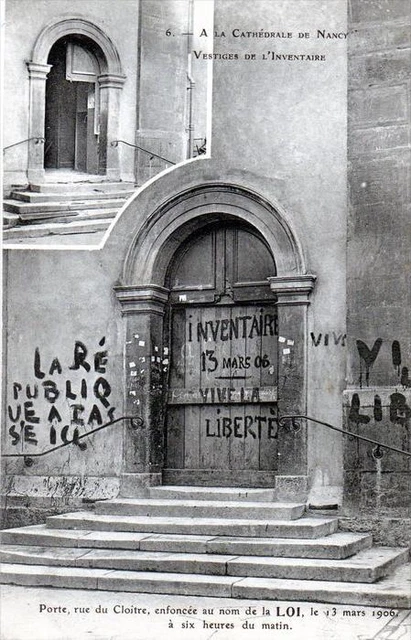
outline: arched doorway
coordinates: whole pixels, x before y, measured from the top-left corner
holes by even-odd
[[[46,83],[45,134],[44,165],[45,169],[69,169],[91,174],[104,173],[103,158],[100,158],[99,149],[100,133],[103,138],[107,138],[100,130],[100,92],[98,84],[98,78],[100,74],[100,65],[92,41],[83,37],[69,36],[59,39],[51,48],[47,62],[51,67]]]
[[[165,324],[165,340],[170,356],[166,417],[164,482],[174,484],[207,484],[217,480],[221,484],[243,484],[248,486],[273,485],[277,468],[277,313],[275,305],[276,296],[271,291],[267,278],[276,274],[274,259],[265,241],[250,225],[227,223],[212,226],[190,236],[173,257],[165,284],[170,291],[168,312]]]
[[[73,168],[81,171],[102,173],[110,180],[120,180],[120,171],[118,145],[110,144],[119,138],[120,94],[126,79],[122,72],[122,67],[118,52],[113,42],[97,25],[81,18],[70,18],[50,25],[41,32],[34,46],[31,61],[27,63],[30,85],[29,138],[46,139],[46,150],[40,145],[29,146],[28,175],[30,182],[43,182],[45,178],[45,167],[62,168]]]
[[[306,413],[307,311],[316,278],[307,271],[299,242],[281,211],[258,194],[237,185],[210,182],[188,189],[153,208],[149,189],[130,205],[135,231],[115,291],[125,321],[125,409],[131,415],[136,413],[144,419],[145,428],[137,434],[125,432],[121,495],[132,497],[137,487],[166,483],[276,487],[278,499],[307,495],[307,435],[305,425],[296,433],[276,432],[276,416],[291,413]],[[221,437],[224,426],[229,437]],[[200,427],[205,435],[202,447]],[[251,374],[250,379],[234,378]]]

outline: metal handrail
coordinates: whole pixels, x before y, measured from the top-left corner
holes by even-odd
[[[114,424],[124,420],[130,420],[130,424],[133,429],[144,428],[144,422],[142,418],[138,416],[122,416],[83,434],[77,435],[71,440],[39,453],[34,453],[6,454],[2,454],[1,457],[16,458],[24,458],[24,464],[29,467],[33,465],[34,461],[33,458],[37,457],[41,457],[67,446],[75,444],[83,451],[87,448],[87,443],[79,443],[79,441],[96,433]]]
[[[380,448],[383,448],[411,457],[411,453],[391,446],[387,444],[379,442],[349,431],[347,431],[323,421],[321,421],[305,415],[286,415],[281,417],[278,421],[279,426],[286,426],[286,421],[290,420],[294,431],[296,432],[300,430],[301,426],[297,421],[302,419],[311,421],[331,429],[349,437],[358,439],[376,445],[372,452],[374,457],[378,459],[383,457],[383,453]]]
[[[44,144],[45,140],[45,138],[43,137],[35,136],[20,141],[7,146],[3,148],[3,153],[7,150],[11,148],[30,141],[35,140],[35,144]]]
[[[138,145],[130,143],[124,140],[115,140],[111,142],[111,146],[116,147],[117,147],[119,143],[125,144],[126,145],[140,150],[146,153],[152,157],[155,157],[160,159],[168,163],[168,164],[175,165],[176,163],[163,157],[160,155],[146,149]]]

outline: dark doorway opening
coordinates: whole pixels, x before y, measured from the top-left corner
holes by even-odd
[[[58,40],[53,46],[48,57],[48,64],[52,65],[46,84],[45,141],[44,168],[49,169],[67,169],[91,174],[104,173],[100,159],[100,132],[98,76],[99,72],[98,59],[91,45],[83,38],[72,36]]]

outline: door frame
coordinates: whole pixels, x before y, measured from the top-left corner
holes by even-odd
[[[92,23],[81,18],[71,18],[48,25],[39,35],[33,49],[31,61],[27,62],[29,77],[29,138],[44,139],[46,87],[46,80],[51,67],[47,62],[49,52],[55,42],[65,36],[76,35],[86,36],[90,40],[94,42],[99,57],[100,71],[98,82],[100,89],[100,111],[105,133],[101,140],[104,169],[107,179],[120,180],[120,163],[118,146],[110,144],[119,138],[120,95],[127,77],[123,73],[119,54],[113,42],[101,29]],[[28,178],[30,182],[44,182],[45,177],[44,162],[44,148],[42,144],[29,145],[28,166]]]
[[[279,392],[278,405],[279,415],[307,412],[307,312],[316,277],[308,272],[300,243],[282,211],[258,194],[240,186],[220,182],[200,185],[178,194],[151,213],[133,239],[124,264],[119,285],[113,287],[125,318],[125,410],[130,415],[137,412],[143,417],[146,427],[137,434],[125,432],[121,495],[132,495],[136,487],[161,484],[164,464],[164,415],[166,403],[166,391],[164,379],[169,363],[168,346],[163,344],[163,324],[170,291],[165,287],[167,269],[177,249],[191,234],[214,221],[248,223],[266,240],[276,263],[278,273],[268,278],[271,290],[275,296],[278,313],[279,336],[290,343],[290,353],[281,352],[279,360]],[[308,491],[307,450],[307,432],[304,424],[298,433],[281,432],[279,439],[279,460],[276,486],[278,497],[302,495]]]
[[[277,463],[277,411],[278,367],[277,360],[278,340],[277,321],[267,326],[260,325],[261,311],[277,317],[276,300],[264,275],[276,273],[275,261],[264,239],[256,234],[255,228],[239,222],[224,225],[222,221],[192,234],[184,244],[177,249],[170,265],[167,281],[170,292],[164,327],[165,344],[169,347],[168,396],[166,407],[163,484],[191,484],[239,486],[272,486],[275,480]],[[251,324],[237,323],[233,340],[228,337],[229,331],[218,340],[217,334],[203,326],[201,338],[197,335],[196,322],[205,315],[212,320],[249,314],[259,321],[250,332]],[[227,411],[230,416],[247,416],[248,426],[242,436],[236,431],[237,436],[215,440],[205,425],[211,413],[221,427],[220,417],[227,425]],[[248,363],[242,362],[239,370],[229,372],[223,365],[223,355],[233,355],[233,351],[239,356],[253,356]],[[195,369],[188,365],[184,354],[189,346],[192,357],[197,354]],[[256,414],[264,417],[256,431],[261,431],[259,437],[251,426]],[[269,355],[271,367],[261,365],[262,348]],[[197,276],[193,278],[194,265],[202,265]],[[250,259],[254,265],[259,255],[259,269],[250,268]],[[217,355],[215,359],[205,360],[205,353]],[[180,384],[179,372],[184,376],[184,384]],[[255,367],[256,348],[260,359]],[[223,450],[228,458],[222,463]],[[217,371],[218,378],[214,378],[213,366]],[[240,332],[249,334],[246,341]],[[220,392],[225,395],[226,401],[221,399]],[[229,377],[235,372],[236,381]],[[191,313],[197,320],[190,321]],[[204,455],[211,465],[205,464]],[[188,267],[186,261],[188,255],[190,261]],[[241,383],[238,377],[245,376]]]

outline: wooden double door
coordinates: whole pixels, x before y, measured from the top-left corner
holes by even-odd
[[[272,486],[277,466],[277,348],[278,337],[276,308],[266,277],[275,274],[275,263],[267,245],[251,228],[227,225],[214,227],[189,240],[177,255],[169,276],[171,299],[168,321],[168,332],[170,355],[166,428],[166,458],[164,482],[240,486]]]

